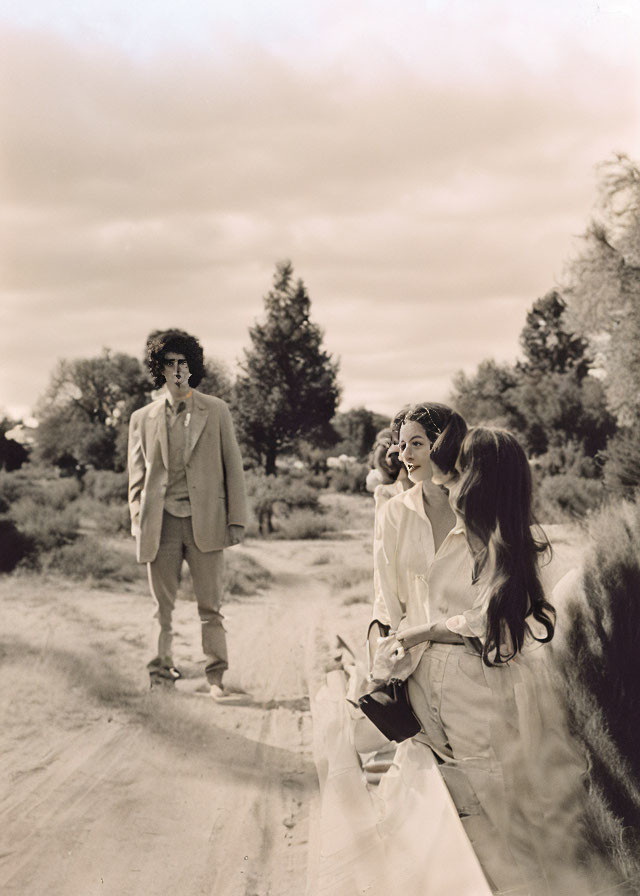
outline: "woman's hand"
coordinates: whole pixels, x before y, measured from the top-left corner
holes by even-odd
[[[400,640],[394,634],[379,638],[376,645],[376,650],[371,669],[371,675],[374,680],[387,681],[393,678],[406,679],[412,671],[412,662],[411,658],[402,645]]]

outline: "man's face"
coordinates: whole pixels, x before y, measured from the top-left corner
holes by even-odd
[[[189,382],[190,373],[187,361],[184,354],[173,352],[167,352],[164,358],[163,367],[163,372],[165,377],[168,390],[173,397],[184,397],[189,391]]]

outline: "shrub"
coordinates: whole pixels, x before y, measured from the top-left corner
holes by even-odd
[[[322,496],[322,507],[330,513],[336,522],[337,530],[364,531],[369,537],[373,532],[375,505],[370,493],[359,494],[328,492]]]
[[[6,514],[3,526],[3,553],[7,553],[8,559],[4,564],[5,572],[19,564],[37,569],[40,562],[40,556],[48,551],[73,541],[78,534],[79,513],[74,501],[80,493],[80,485],[76,480],[60,478],[56,471],[30,464],[17,471],[0,473],[0,505]]]
[[[11,518],[19,531],[32,542],[32,554],[39,554],[72,542],[78,536],[79,520],[79,511],[73,504],[58,510],[55,506],[40,503],[32,497],[22,497],[11,506]]]
[[[13,521],[5,518],[0,520],[0,572],[11,572],[15,567],[32,553],[34,548],[32,540],[17,529]]]
[[[106,470],[90,470],[84,475],[83,482],[85,491],[92,497],[101,502],[115,502],[122,504],[127,502],[128,494],[128,476],[126,472],[117,472]]]
[[[83,526],[94,529],[102,535],[109,535],[130,534],[131,524],[128,504],[123,502],[109,503],[104,503],[87,495],[83,495],[72,505],[78,512]]]
[[[319,489],[326,488],[328,484],[328,474],[326,470],[315,471],[311,470],[307,467],[299,468],[293,467],[287,471],[287,479],[291,482],[296,481],[301,482],[314,489]]]
[[[319,538],[329,531],[333,531],[332,522],[319,510],[313,511],[306,509],[296,509],[279,521],[276,536],[283,539],[297,540]]]
[[[640,425],[637,424],[633,427],[621,429],[610,439],[604,453],[605,461],[604,472],[605,484],[608,490],[618,496],[632,498],[637,492],[640,487]]]
[[[640,505],[623,503],[603,509],[591,520],[592,545],[585,556],[582,576],[574,594],[567,599],[566,639],[559,655],[559,668],[572,731],[582,744],[588,758],[589,780],[585,827],[590,854],[604,859],[622,879],[640,881],[640,691],[638,684],[640,675]],[[640,892],[637,884],[628,892]]]
[[[535,497],[535,510],[537,518],[542,522],[563,522],[570,519],[582,518],[602,505],[606,494],[604,484],[600,479],[587,478],[580,476],[573,472],[544,477],[538,486]]]
[[[330,486],[339,492],[361,493],[366,492],[366,479],[369,469],[368,464],[353,463],[345,467],[332,469],[329,474]]]
[[[49,479],[43,484],[44,500],[48,506],[58,510],[63,510],[68,507],[71,503],[77,499],[81,492],[81,486],[77,479],[63,478]]]
[[[329,478],[329,474],[325,472],[323,473],[310,473],[306,476],[305,480],[308,485],[315,489],[321,490],[326,488],[330,485]]]
[[[0,471],[0,501],[3,507],[9,508],[22,498],[31,498],[37,502],[61,509],[80,495],[80,486],[77,480],[60,477],[57,472],[45,467],[30,464],[20,469],[12,472]]]
[[[319,509],[319,498],[318,491],[308,484],[301,478],[267,476],[259,470],[248,472],[247,479],[247,490],[253,511],[258,521],[260,534],[267,534],[274,531],[273,515],[277,510],[285,514],[296,508],[303,508],[311,510]]]
[[[24,496],[33,496],[41,494],[41,489],[37,484],[33,476],[30,474],[34,467],[31,466],[21,470],[10,472],[0,471],[0,504],[4,513],[15,501]]]
[[[113,582],[132,582],[144,577],[144,569],[128,554],[106,546],[98,539],[91,537],[82,537],[73,543],[58,547],[48,553],[43,563],[45,569],[57,572],[76,580],[91,580],[97,585]]]

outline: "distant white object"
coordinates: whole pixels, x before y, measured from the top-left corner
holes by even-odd
[[[384,484],[384,480],[380,471],[376,469],[371,469],[367,475],[365,482],[366,490],[373,493],[378,485]]]
[[[29,418],[22,423],[19,423],[10,430],[5,433],[5,437],[23,445],[33,444],[35,437],[34,431],[37,427],[38,423],[34,418]]]
[[[337,457],[329,457],[326,462],[328,468],[335,469],[348,470],[353,465],[358,464],[357,458],[343,454]]]

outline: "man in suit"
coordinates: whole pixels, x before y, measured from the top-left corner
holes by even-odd
[[[131,414],[129,433],[129,502],[133,534],[137,540],[137,560],[147,564],[150,588],[157,605],[156,617],[160,625],[156,655],[147,665],[152,685],[172,685],[180,675],[172,660],[172,617],[183,559],[188,561],[201,622],[202,646],[207,662],[205,672],[212,698],[220,702],[233,700],[222,688],[223,673],[228,667],[226,639],[220,610],[223,587],[223,548],[242,542],[246,518],[246,500],[242,460],[228,406],[223,400],[195,391],[204,374],[203,352],[198,340],[179,329],[152,333],[147,344],[147,363],[156,387],[166,386],[158,399]]]

